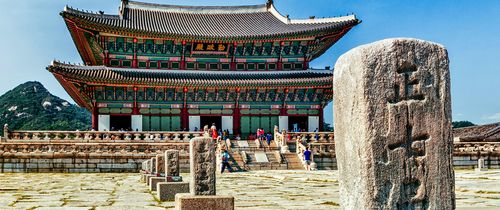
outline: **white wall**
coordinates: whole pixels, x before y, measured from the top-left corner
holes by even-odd
[[[319,132],[319,116],[309,116],[308,119],[308,131],[311,132],[315,131],[315,130],[317,127]]]
[[[98,131],[109,131],[110,129],[110,115],[99,115],[98,118]]]
[[[279,127],[280,133],[282,129],[284,129],[289,130],[288,125],[288,116],[279,116]]]
[[[200,116],[189,116],[189,131],[194,131],[197,126],[198,130],[202,130],[204,128],[201,128],[200,123],[201,123],[200,118]]]
[[[131,127],[133,131],[139,130],[137,131],[142,131],[143,127],[142,126],[143,122],[142,115],[132,115],[131,118]]]
[[[221,124],[222,130],[227,130],[225,129],[229,130],[230,135],[231,134],[233,134],[233,116],[222,116],[222,126]]]

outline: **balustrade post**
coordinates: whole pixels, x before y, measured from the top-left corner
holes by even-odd
[[[3,133],[4,133],[3,135],[5,139],[10,139],[10,131],[8,125],[9,124],[5,124],[3,128]]]
[[[51,140],[50,136],[49,138],[50,133],[46,132],[44,134],[44,140]]]
[[[141,133],[134,133],[134,140],[142,140],[141,137]]]

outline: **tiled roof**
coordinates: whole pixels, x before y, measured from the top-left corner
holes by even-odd
[[[263,39],[293,36],[302,37],[326,34],[339,31],[361,23],[354,15],[332,18],[297,20],[292,20],[279,14],[272,4],[267,4],[251,6],[185,6],[163,5],[129,1],[125,1],[119,15],[110,15],[80,11],[68,7],[60,14],[65,18],[84,25],[90,29],[99,31],[104,30],[146,34],[157,36],[175,36],[188,39],[218,39],[222,38],[233,39]]]
[[[453,129],[453,134],[454,138],[460,138],[461,141],[499,141],[500,139],[500,122],[490,124],[474,126]]]
[[[86,66],[63,64],[58,62],[54,62],[47,69],[54,74],[59,75],[69,80],[97,84],[137,85],[150,86],[171,86],[184,87],[188,86],[205,87],[286,87],[323,87],[328,88],[332,87],[333,75],[332,71],[326,70],[275,71],[210,71],[188,70],[164,70],[140,69],[112,68],[104,66]]]

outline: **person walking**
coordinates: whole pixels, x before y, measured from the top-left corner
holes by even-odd
[[[232,173],[232,169],[230,165],[229,164],[229,158],[230,158],[229,154],[226,149],[223,149],[221,155],[221,172],[222,174],[225,170],[227,166],[228,172]]]
[[[305,163],[306,163],[306,167],[308,171],[310,171],[311,157],[311,150],[310,152],[309,147],[307,147],[303,154]]]

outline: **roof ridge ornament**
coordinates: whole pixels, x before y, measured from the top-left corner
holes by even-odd
[[[128,10],[128,6],[129,0],[123,0],[121,1],[120,12],[120,19],[125,19],[127,18],[126,14],[127,16]]]
[[[267,9],[269,9],[274,3],[274,1],[272,0],[267,0],[266,5]]]

